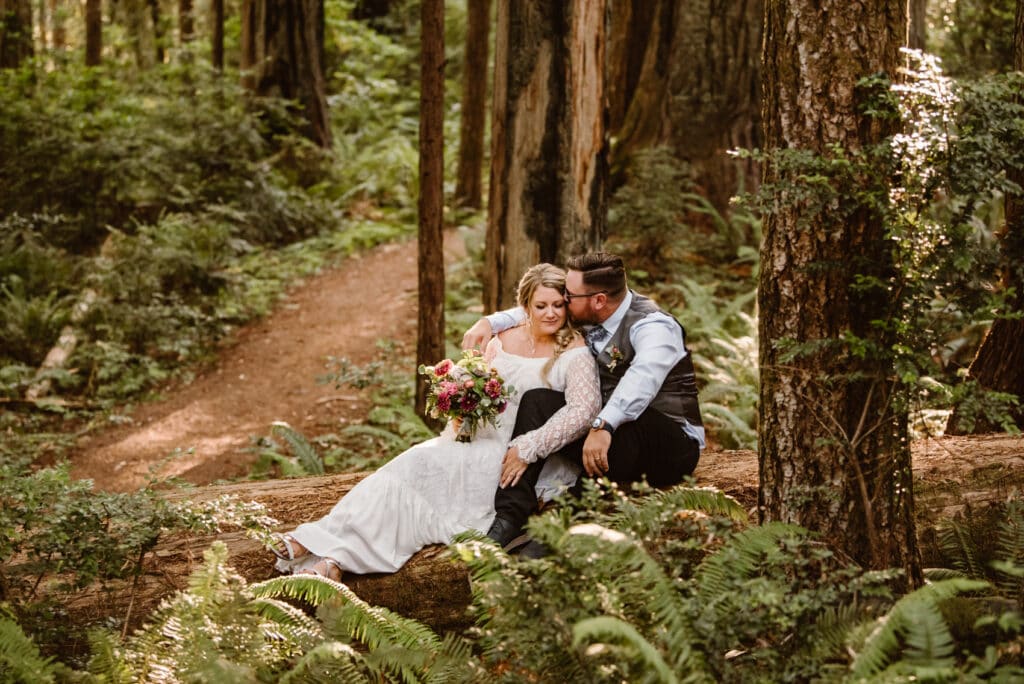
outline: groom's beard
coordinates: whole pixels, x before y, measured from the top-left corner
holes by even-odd
[[[578,317],[571,315],[569,317],[572,323],[577,326],[584,325],[593,325],[599,323],[593,316],[588,314],[585,314]]]

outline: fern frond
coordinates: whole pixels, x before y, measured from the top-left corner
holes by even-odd
[[[1024,503],[1019,499],[1015,498],[1008,502],[1005,508],[1005,517],[999,524],[997,547],[998,556],[997,560],[1003,562],[996,566],[997,583],[1001,591],[1017,600],[1019,604],[1024,605],[1024,580],[1019,572],[1005,572],[999,567],[1024,567]]]
[[[573,628],[573,645],[577,647],[584,643],[615,643],[624,645],[626,651],[636,655],[643,663],[657,674],[660,681],[673,684],[679,681],[656,648],[652,645],[630,624],[620,619],[609,616],[600,616],[580,621]],[[677,644],[677,648],[688,648],[688,644]]]
[[[969,527],[957,520],[947,520],[938,530],[938,541],[944,555],[948,558],[953,567],[969,577],[979,579],[985,577],[985,571],[978,559],[978,550],[974,541],[971,537]]]
[[[318,475],[324,473],[324,465],[322,460],[308,440],[299,432],[283,421],[272,422],[272,435],[284,440],[288,445],[290,450],[303,469],[309,474]]]
[[[883,671],[892,661],[901,644],[901,637],[910,634],[908,630],[915,629],[918,649],[931,637],[948,628],[938,609],[938,603],[963,592],[982,590],[990,586],[987,582],[969,579],[951,579],[926,585],[904,596],[894,605],[869,637],[851,665],[851,672],[855,679],[869,677]],[[929,604],[935,607],[935,613],[918,609],[917,604]],[[929,621],[928,625],[911,625],[911,620],[923,618]]]
[[[91,655],[87,668],[90,674],[96,676],[102,681],[109,684],[129,684],[134,681],[130,669],[124,661],[119,652],[115,638],[111,633],[101,630],[92,630],[88,634]]]
[[[924,568],[923,574],[926,581],[931,582],[936,582],[949,579],[968,579],[969,577],[961,571],[947,568]]]
[[[0,616],[0,672],[6,681],[19,682],[54,682],[60,668],[54,663],[53,658],[43,657],[33,640],[25,634],[20,625],[8,618]]]
[[[341,584],[325,578],[310,574],[297,574],[276,577],[260,582],[249,585],[249,590],[252,596],[260,598],[282,598],[302,601],[314,607],[318,607],[339,596]]]
[[[725,545],[703,560],[696,570],[694,577],[700,600],[707,602],[713,601],[732,589],[738,580],[751,577],[758,569],[760,562],[766,554],[778,548],[780,543],[785,539],[795,537],[806,537],[809,532],[797,526],[781,523],[769,523],[747,529],[732,536]]]
[[[310,645],[323,638],[320,623],[297,607],[282,601],[268,598],[256,598],[249,603],[248,608],[256,614],[270,622],[276,629],[280,630],[281,634],[269,634],[269,636],[285,639],[299,644]]]
[[[855,601],[846,604],[827,607],[818,616],[814,623],[813,633],[814,638],[806,641],[801,648],[802,659],[811,662],[823,662],[840,654],[846,656],[846,645],[849,641],[851,633],[861,625],[866,611],[865,607]]]
[[[328,641],[318,645],[306,653],[299,659],[291,670],[281,675],[280,684],[289,684],[294,681],[305,682],[343,682],[355,684],[363,682],[369,683],[377,681],[366,669],[363,656],[349,645],[335,641]]]
[[[954,639],[937,604],[929,601],[918,601],[907,604],[902,617],[906,621],[905,636],[906,649],[903,657],[916,667],[947,667],[953,663]]]

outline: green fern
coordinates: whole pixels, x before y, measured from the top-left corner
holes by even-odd
[[[1005,517],[999,524],[997,547],[998,559],[1001,563],[996,568],[996,580],[1000,590],[1017,601],[1019,606],[1024,607],[1024,578],[1019,570],[1024,567],[1024,502],[1017,497],[1006,503]],[[1008,567],[1017,568],[1016,572],[999,569]]]
[[[324,465],[322,459],[307,439],[299,432],[283,421],[277,421],[272,424],[272,434],[276,437],[282,439],[287,443],[292,454],[305,472],[311,475],[320,475],[324,473]]]
[[[54,682],[62,669],[59,665],[55,664],[52,658],[43,657],[33,640],[26,635],[18,624],[9,618],[0,616],[0,677],[9,682],[41,683]]]
[[[943,601],[964,592],[979,591],[991,587],[987,582],[968,579],[950,579],[926,585],[901,598],[881,621],[865,642],[851,665],[851,674],[857,679],[869,677],[879,674],[895,661],[902,648],[906,648],[905,654],[913,658],[912,665],[926,667],[943,667],[948,656],[949,630],[937,606]]]
[[[969,523],[953,519],[949,519],[939,527],[938,532],[940,547],[955,569],[972,578],[984,578],[986,574],[984,566],[978,559],[978,548],[971,534],[971,527]]]
[[[728,540],[724,546],[708,557],[699,565],[694,577],[698,594],[702,601],[713,602],[734,588],[738,579],[751,577],[756,574],[765,555],[778,550],[782,542],[788,539],[807,537],[808,532],[798,526],[781,523],[768,523],[762,526],[749,528],[738,533]]]
[[[350,645],[335,641],[328,641],[319,644],[301,656],[290,670],[282,674],[279,684],[289,684],[293,682],[321,682],[328,684],[343,682],[355,684],[364,683],[370,684],[379,680],[372,676],[370,670],[364,665],[364,656]]]
[[[579,622],[573,628],[573,645],[578,647],[585,643],[607,644],[612,643],[622,644],[624,650],[639,657],[643,664],[657,675],[657,681],[673,684],[679,681],[656,647],[649,642],[630,624],[620,619],[609,616],[600,616]],[[688,649],[688,644],[680,644],[681,649]]]

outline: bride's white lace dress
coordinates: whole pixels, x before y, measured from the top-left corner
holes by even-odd
[[[495,337],[487,349],[491,363],[516,390],[497,427],[481,427],[471,443],[456,442],[450,426],[439,436],[404,451],[347,493],[323,519],[301,525],[290,534],[312,553],[298,561],[278,561],[278,570],[291,573],[312,565],[320,557],[335,558],[346,572],[363,573],[396,571],[418,550],[431,543],[449,543],[456,534],[472,529],[486,532],[494,518],[493,498],[499,481],[503,456],[512,444],[518,446],[521,457],[529,462],[544,457],[584,434],[602,405],[595,361],[586,346],[566,350],[549,369],[547,387],[565,392],[567,404],[541,428],[510,441],[522,392],[545,385],[540,372],[547,359],[522,357],[505,352]],[[549,458],[537,487],[539,494],[548,499],[559,485],[571,484],[579,471],[572,465],[555,457]]]

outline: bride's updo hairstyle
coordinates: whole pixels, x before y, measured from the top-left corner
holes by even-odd
[[[561,293],[565,292],[566,272],[562,269],[549,263],[542,263],[531,267],[524,274],[518,283],[516,296],[517,302],[529,315],[530,309],[530,303],[536,290],[540,287],[548,287]],[[546,384],[548,371],[557,359],[572,343],[575,333],[574,329],[570,322],[567,307],[564,325],[555,333],[555,348],[553,356],[542,368],[541,375]]]

